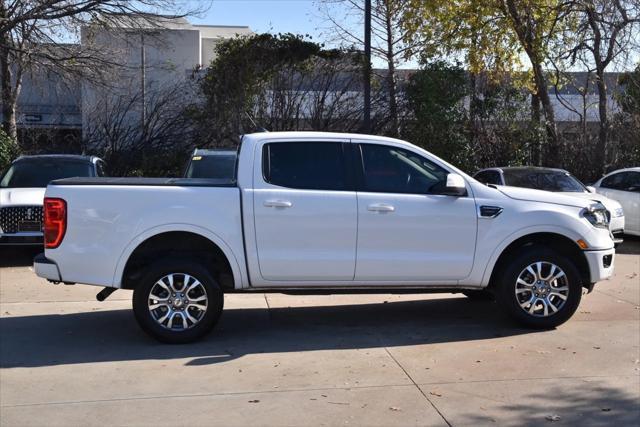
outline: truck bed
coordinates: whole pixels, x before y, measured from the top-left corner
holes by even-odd
[[[67,207],[67,221],[66,234],[59,248],[46,250],[47,257],[58,264],[60,275],[63,281],[119,287],[124,266],[132,251],[150,237],[167,232],[187,232],[204,236],[227,251],[236,271],[245,266],[241,222],[240,191],[233,181],[226,180],[167,178],[72,178],[54,181],[47,188],[46,197],[64,199]]]

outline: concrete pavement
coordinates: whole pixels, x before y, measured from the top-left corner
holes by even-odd
[[[616,260],[616,275],[584,298],[578,312],[568,323],[553,331],[538,332],[517,328],[494,303],[474,302],[458,295],[288,296],[278,294],[228,295],[221,322],[211,335],[196,344],[173,346],[161,345],[143,334],[133,320],[129,291],[118,291],[102,304],[94,300],[99,287],[50,285],[36,277],[28,267],[32,253],[0,251],[0,425],[219,425],[223,426],[268,425],[536,425],[547,423],[558,425],[639,425],[640,413],[640,240],[626,242]]]

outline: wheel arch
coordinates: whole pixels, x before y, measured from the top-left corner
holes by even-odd
[[[120,257],[113,279],[114,287],[125,289],[134,289],[135,281],[146,266],[164,256],[188,257],[202,261],[204,266],[209,269],[223,289],[234,289],[242,286],[243,276],[237,259],[230,247],[219,237],[207,230],[188,226],[183,224],[179,227],[168,225],[154,228],[139,235],[131,241]]]
[[[556,232],[534,232],[517,237],[506,244],[502,245],[502,250],[496,251],[499,255],[493,257],[493,262],[490,269],[489,266],[485,272],[483,281],[490,289],[496,286],[498,277],[500,273],[508,263],[519,251],[528,246],[535,245],[540,245],[548,247],[574,261],[580,274],[583,286],[590,287],[590,272],[588,262],[586,257],[576,242],[564,234]]]

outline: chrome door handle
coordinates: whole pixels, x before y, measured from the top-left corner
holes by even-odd
[[[264,202],[264,206],[266,207],[287,208],[292,207],[292,203],[290,201],[284,200],[274,199],[270,199],[272,200],[267,200]]]
[[[378,203],[376,204],[372,204],[368,206],[368,210],[370,211],[377,212],[393,212],[395,211],[395,207],[391,205],[383,203]]]

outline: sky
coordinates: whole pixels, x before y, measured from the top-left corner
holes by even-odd
[[[286,33],[309,34],[314,42],[325,43],[328,47],[332,47],[328,40],[330,36],[323,35],[327,26],[318,6],[318,0],[200,0],[205,5],[210,5],[209,9],[204,13],[198,16],[188,17],[189,21],[195,24],[220,25],[244,25],[249,26],[251,30],[257,33],[269,32],[274,33]],[[387,64],[376,58],[372,58],[374,68],[384,68]],[[410,61],[399,68],[417,68],[417,62]]]
[[[320,21],[316,0],[212,0],[210,9],[201,16],[188,18],[193,24],[224,25],[247,25],[256,33],[268,32],[290,32],[311,35],[315,41],[321,42],[320,32],[317,28]]]
[[[327,32],[325,22],[319,9],[319,0],[184,0],[188,3],[199,4],[204,8],[208,7],[207,11],[197,16],[192,16],[187,19],[195,24],[220,25],[242,25],[249,26],[251,30],[257,33],[263,32],[309,34],[315,42],[324,43],[331,38],[331,34],[322,34]],[[616,63],[610,67],[609,71],[617,71],[634,68],[640,57],[640,53],[632,55],[632,60],[623,63],[620,68]],[[417,68],[418,64],[415,59],[400,65],[400,68]],[[375,68],[386,68],[386,63],[373,57],[372,62]],[[525,57],[523,63],[527,63]],[[333,47],[328,43],[328,47]]]

